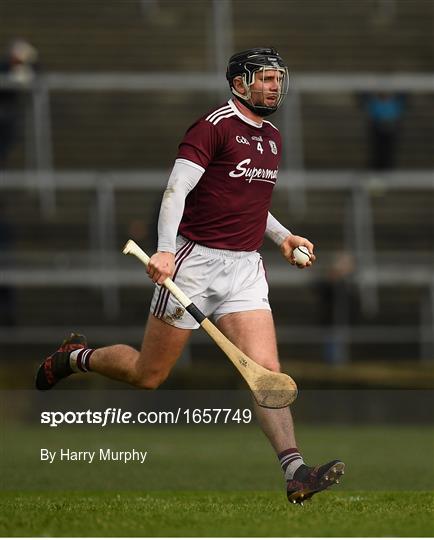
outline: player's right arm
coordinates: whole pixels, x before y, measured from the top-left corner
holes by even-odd
[[[160,209],[158,224],[158,245],[157,252],[151,257],[147,271],[149,276],[155,283],[162,284],[167,277],[172,277],[175,269],[176,238],[178,229],[183,215],[185,204],[185,199],[190,191],[196,186],[204,172],[203,168],[198,166],[194,163],[183,159],[177,159],[170,175],[167,187],[164,193]]]
[[[185,208],[185,200],[188,194],[197,184],[214,156],[219,143],[215,126],[211,123],[201,119],[191,126],[187,131],[179,147],[178,155],[163,196],[158,223],[158,245],[157,252],[151,258],[148,267],[148,274],[155,283],[162,284],[167,277],[172,277],[175,269],[176,238]]]

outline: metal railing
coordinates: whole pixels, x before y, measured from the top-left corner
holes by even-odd
[[[34,159],[26,161],[29,169],[44,172],[40,190],[42,211],[48,216],[55,211],[55,185],[50,181],[53,159],[51,123],[50,96],[52,92],[80,92],[84,91],[101,92],[126,91],[131,92],[161,91],[167,90],[212,92],[219,91],[229,93],[223,72],[209,73],[188,72],[182,73],[165,72],[135,73],[48,73],[37,77],[25,90],[31,97],[32,120],[31,125],[32,136],[28,138],[27,154],[34,155]],[[325,92],[400,91],[412,93],[434,93],[434,74],[399,73],[391,74],[349,74],[312,73],[308,74],[295,74],[291,79],[291,92],[287,104],[282,107],[283,154],[286,169],[303,171],[302,122],[300,107],[300,97],[302,93]],[[294,208],[304,209],[303,177],[301,174],[297,187]],[[23,91],[22,87],[15,84],[8,77],[0,76],[0,92],[4,89],[16,88]],[[216,2],[216,14],[223,22],[227,16],[224,7],[225,2]],[[220,65],[222,60],[217,57],[216,62]]]
[[[124,190],[161,190],[168,179],[165,171],[141,171],[135,172],[113,171],[105,174],[92,172],[54,172],[50,179],[44,173],[14,172],[0,174],[0,194],[7,189],[32,191],[55,185],[57,190],[91,190],[94,194],[94,203],[88,218],[90,251],[77,253],[59,254],[59,265],[49,250],[41,252],[37,265],[33,264],[35,257],[30,253],[15,254],[15,262],[0,270],[0,286],[27,287],[79,287],[100,288],[103,300],[104,312],[107,319],[115,319],[119,313],[119,288],[127,286],[152,287],[151,281],[144,279],[143,269],[122,258],[120,247],[125,239],[116,238],[116,197]],[[347,201],[346,217],[343,221],[345,247],[354,253],[358,262],[355,278],[362,304],[370,311],[376,311],[377,288],[384,285],[426,287],[427,294],[420,307],[420,323],[397,332],[394,326],[352,328],[343,325],[338,329],[341,340],[347,343],[369,341],[399,343],[406,337],[419,341],[419,356],[424,359],[434,357],[434,276],[431,256],[426,262],[406,264],[405,255],[400,258],[400,267],[394,261],[378,264],[372,239],[373,223],[369,185],[365,173],[347,172],[303,173],[303,189],[345,191],[351,194]],[[388,191],[407,190],[433,190],[433,172],[402,171],[398,173],[388,173],[377,179]],[[313,278],[312,273],[290,272],[284,263],[276,263],[268,264],[268,277],[272,286],[304,287],[309,285]],[[280,330],[280,340],[299,341],[309,336],[312,342],[324,340],[324,330],[318,327],[300,328]],[[287,200],[289,192],[296,190],[299,171],[292,172],[281,172],[276,189],[280,200]],[[22,336],[18,328],[15,332],[0,331],[0,341],[8,342],[14,334]]]
[[[30,95],[31,125],[27,153],[35,158],[27,161],[28,170],[19,172],[0,173],[0,187],[31,188],[39,191],[42,219],[53,217],[56,210],[56,191],[67,187],[71,189],[95,189],[97,205],[95,221],[89,228],[92,232],[92,250],[99,255],[98,283],[103,287],[104,306],[108,317],[114,317],[119,310],[119,299],[116,286],[122,283],[122,274],[116,268],[116,257],[113,253],[115,240],[114,205],[116,190],[128,187],[142,189],[144,185],[163,188],[167,180],[166,174],[153,172],[127,173],[119,171],[101,175],[92,172],[76,173],[57,173],[52,170],[53,157],[52,153],[50,97],[52,92],[73,91],[77,92],[86,91],[104,92],[120,90],[134,92],[175,88],[179,91],[228,91],[223,73],[115,73],[83,74],[48,73],[40,76],[25,90]],[[300,94],[311,92],[354,92],[379,90],[434,93],[434,74],[334,74],[312,73],[293,76],[291,94],[283,110],[282,129],[287,169],[280,172],[278,189],[286,189],[289,208],[293,214],[303,215],[306,208],[306,189],[332,189],[351,188],[352,205],[347,214],[347,242],[355,250],[359,265],[357,279],[362,303],[366,311],[377,309],[377,287],[383,280],[398,279],[392,268],[387,270],[383,277],[376,264],[370,201],[365,184],[366,172],[314,174],[303,171],[302,124],[300,109]],[[42,270],[38,273],[18,268],[1,272],[0,283],[32,283],[37,278],[53,285],[60,282],[64,284],[77,282],[84,274],[82,269]],[[421,352],[425,355],[432,350],[434,299],[432,272],[422,268],[406,273],[405,282],[425,283],[429,288],[428,300],[422,310]],[[432,170],[425,173],[411,173],[411,189],[433,188]],[[408,171],[383,177],[390,189],[409,188]],[[271,280],[288,282],[288,274],[281,277],[281,270],[277,267],[271,273]],[[0,91],[13,85],[9,79],[0,78]],[[226,16],[223,9],[218,16],[223,20]]]

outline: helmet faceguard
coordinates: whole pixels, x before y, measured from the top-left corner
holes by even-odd
[[[257,115],[263,117],[267,116],[275,112],[280,106],[288,92],[289,82],[289,72],[278,52],[272,48],[255,48],[233,55],[229,60],[226,75],[231,91],[239,101]],[[280,77],[279,90],[277,94],[277,99],[274,105],[270,106],[266,105],[264,93],[262,103],[254,103],[252,93],[252,86],[261,76],[264,81],[265,73],[270,70],[279,71]],[[240,76],[245,92],[243,94],[237,91],[234,86],[234,79]]]

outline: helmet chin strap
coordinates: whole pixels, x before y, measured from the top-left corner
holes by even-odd
[[[249,88],[249,96],[245,96],[239,93],[232,87],[232,92],[238,101],[245,106],[251,111],[255,114],[261,117],[266,117],[272,114],[277,111],[278,107],[277,105],[272,107],[266,106],[254,105],[251,101],[251,93]]]

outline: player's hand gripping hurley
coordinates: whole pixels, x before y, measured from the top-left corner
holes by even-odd
[[[194,318],[224,352],[245,379],[259,405],[268,408],[282,408],[291,404],[297,398],[297,386],[293,379],[286,374],[273,372],[259,365],[240,350],[218,330],[216,326],[211,322],[179,288],[170,278],[166,278],[163,284]],[[135,255],[147,268],[150,257],[132,240],[128,240],[122,253]]]

